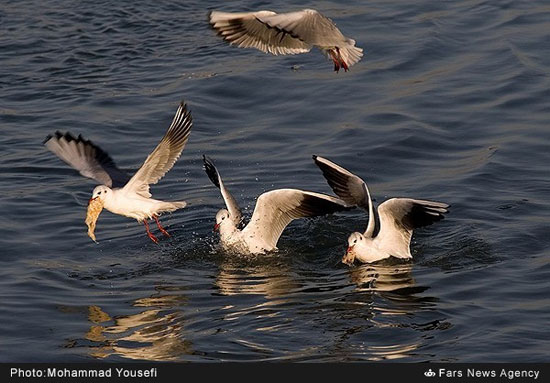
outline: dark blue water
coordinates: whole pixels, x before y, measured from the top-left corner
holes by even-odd
[[[365,361],[369,360],[490,362],[548,361],[550,309],[550,173],[550,7],[546,1],[392,1],[252,2],[157,1],[146,5],[128,1],[2,1],[0,12],[0,361],[174,360],[179,361]],[[442,201],[453,205],[447,219],[414,234],[412,263],[389,261],[350,268],[340,264],[349,233],[365,228],[366,216],[361,210],[292,223],[282,236],[277,253],[254,257],[232,257],[220,251],[211,225],[223,201],[202,170],[201,154],[213,156],[229,188],[250,216],[257,195],[277,187],[293,187],[329,193],[330,189],[311,159],[312,153],[326,156],[364,177],[378,203],[389,197],[404,196]],[[87,201],[95,183],[80,177],[41,145],[45,136],[57,130],[83,134],[108,151],[122,168],[137,169],[163,135],[181,99],[187,100],[195,120],[190,140],[175,168],[151,190],[157,199],[187,199],[189,207],[162,218],[173,238],[154,245],[137,222],[105,212],[98,221],[97,246],[87,236],[84,221]],[[355,39],[366,55],[349,73],[337,73],[320,53],[276,57],[228,46],[207,26],[207,11],[220,8],[229,11],[268,9],[284,11],[312,7],[332,18],[346,35]]]

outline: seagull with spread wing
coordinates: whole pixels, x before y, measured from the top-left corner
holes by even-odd
[[[148,236],[153,242],[158,243],[158,239],[151,233],[147,220],[154,219],[160,231],[166,236],[170,236],[160,223],[158,217],[161,213],[174,211],[187,206],[185,201],[167,202],[153,199],[149,189],[149,184],[155,184],[171,169],[178,158],[187,142],[192,126],[192,117],[183,101],[179,107],[168,130],[157,146],[147,158],[141,167],[131,178],[117,167],[109,155],[90,141],[79,135],[77,139],[70,132],[64,133],[57,132],[45,138],[44,145],[61,159],[75,169],[83,176],[93,179],[101,184],[94,188],[88,206],[88,216],[86,222],[89,228],[88,234],[95,242],[95,236],[93,232],[97,218],[103,207],[110,212],[132,218],[144,223]]]
[[[278,14],[271,11],[265,11],[233,13],[212,11],[209,18],[211,26],[227,41],[232,45],[247,48],[255,48],[261,51],[275,55],[285,55],[309,52],[316,45],[327,57],[331,58],[334,64],[334,69],[337,73],[341,67],[346,71],[361,59],[363,50],[355,46],[355,40],[345,37],[332,21],[314,9],[304,9],[299,11]]]
[[[221,242],[224,248],[252,254],[263,253],[277,249],[276,245],[283,231],[289,223],[295,219],[306,217],[314,217],[354,208],[338,198],[318,193],[293,189],[278,189],[263,193],[258,197],[254,211],[249,223],[241,231],[242,215],[240,209],[235,200],[224,185],[220,175],[211,159],[203,156],[204,168],[208,176],[214,185],[219,188],[227,208],[219,211],[216,216],[215,230],[219,230]]]
[[[364,181],[354,174],[325,158],[313,155],[314,161],[321,170],[333,191],[345,202],[365,209],[369,215],[368,225],[364,233],[355,232],[348,237],[348,249],[341,262],[352,265],[355,259],[363,263],[374,262],[391,256],[403,259],[411,259],[410,244],[414,229],[429,225],[441,220],[448,211],[449,205],[439,202],[406,198],[392,198],[379,205],[377,211],[375,211],[368,187]]]

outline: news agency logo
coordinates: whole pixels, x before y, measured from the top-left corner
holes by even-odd
[[[423,373],[427,377],[435,377],[436,375],[436,374],[431,368]]]

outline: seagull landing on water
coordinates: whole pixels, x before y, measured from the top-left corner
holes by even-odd
[[[254,211],[250,221],[241,231],[239,228],[242,218],[239,206],[224,185],[220,175],[211,159],[203,156],[204,168],[208,176],[215,186],[219,188],[227,208],[219,211],[216,216],[215,230],[219,230],[223,248],[236,250],[240,252],[256,254],[277,249],[276,245],[282,232],[291,221],[298,218],[319,216],[353,208],[340,199],[323,194],[293,189],[278,189],[263,193],[258,197]]]
[[[363,50],[355,46],[355,40],[345,37],[331,20],[315,10],[307,9],[298,11],[278,14],[271,11],[264,11],[237,13],[231,13],[216,11],[211,11],[209,19],[212,26],[222,37],[232,45],[247,48],[255,48],[266,53],[277,55],[297,54],[308,52],[316,45],[327,57],[331,58],[334,64],[334,69],[337,73],[341,67],[346,71],[361,59]]]
[[[333,191],[346,203],[358,206],[366,210],[369,214],[369,220],[366,230],[363,234],[356,232],[351,234],[348,239],[348,250],[341,262],[350,265],[356,260],[365,263],[374,262],[392,256],[403,259],[411,259],[410,242],[414,229],[432,224],[443,219],[449,205],[444,203],[406,198],[392,198],[379,205],[376,213],[366,184],[362,179],[345,169],[322,157],[313,156],[314,162],[319,166]]]
[[[147,158],[141,167],[131,178],[117,167],[109,155],[97,146],[80,136],[76,138],[68,132],[63,134],[59,132],[47,137],[44,143],[47,148],[84,176],[95,180],[102,184],[94,188],[88,207],[88,215],[86,220],[89,236],[95,241],[94,229],[97,218],[103,207],[113,213],[132,218],[144,223],[148,237],[157,244],[158,240],[150,231],[147,219],[154,219],[160,231],[166,236],[170,236],[160,223],[157,217],[164,212],[171,212],[186,206],[186,202],[182,201],[168,202],[152,199],[149,190],[149,184],[155,184],[171,169],[181,153],[188,139],[192,126],[192,117],[183,101],[177,111],[171,125],[158,145]]]

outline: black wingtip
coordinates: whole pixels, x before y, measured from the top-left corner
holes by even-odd
[[[192,116],[187,104],[185,101],[186,100],[181,100],[179,104],[179,106],[177,114],[180,114],[184,116],[184,120],[190,119],[188,120],[192,121]],[[181,113],[179,113],[179,109],[181,109]]]
[[[324,166],[328,166],[326,162],[331,163],[333,162],[331,161],[325,157],[320,156],[316,155],[312,155],[312,158],[315,163],[319,166],[326,165]]]
[[[48,134],[44,140],[43,140],[42,144],[45,145],[52,137],[53,139],[53,135],[52,134]]]
[[[203,161],[205,168],[208,167],[216,168],[215,167],[213,160],[209,157],[204,154],[203,155]]]
[[[203,157],[204,169],[207,175],[211,181],[216,187],[220,188],[219,175],[214,163],[210,158],[203,154]]]
[[[69,141],[75,140],[74,136],[69,132],[63,133],[59,131],[56,131],[52,134],[47,135],[47,136],[42,143],[43,144],[45,144],[54,137],[59,140],[60,138],[64,137]]]
[[[330,198],[324,198],[317,196],[313,195],[305,194],[301,202],[300,210],[307,216],[317,216],[331,214],[342,211],[347,211],[355,209],[356,205],[348,205],[345,201],[336,199],[332,196],[322,193],[316,193]]]
[[[207,22],[211,29],[215,31],[217,34],[221,34],[219,32],[214,26],[214,24],[216,23],[212,22],[212,14],[214,11],[215,10],[211,10],[206,13],[207,21]]]
[[[406,228],[411,229],[428,226],[444,219],[449,212],[447,204],[436,202],[437,204],[431,205],[427,203],[422,204],[418,203],[412,206],[409,212],[403,217],[402,221]]]

